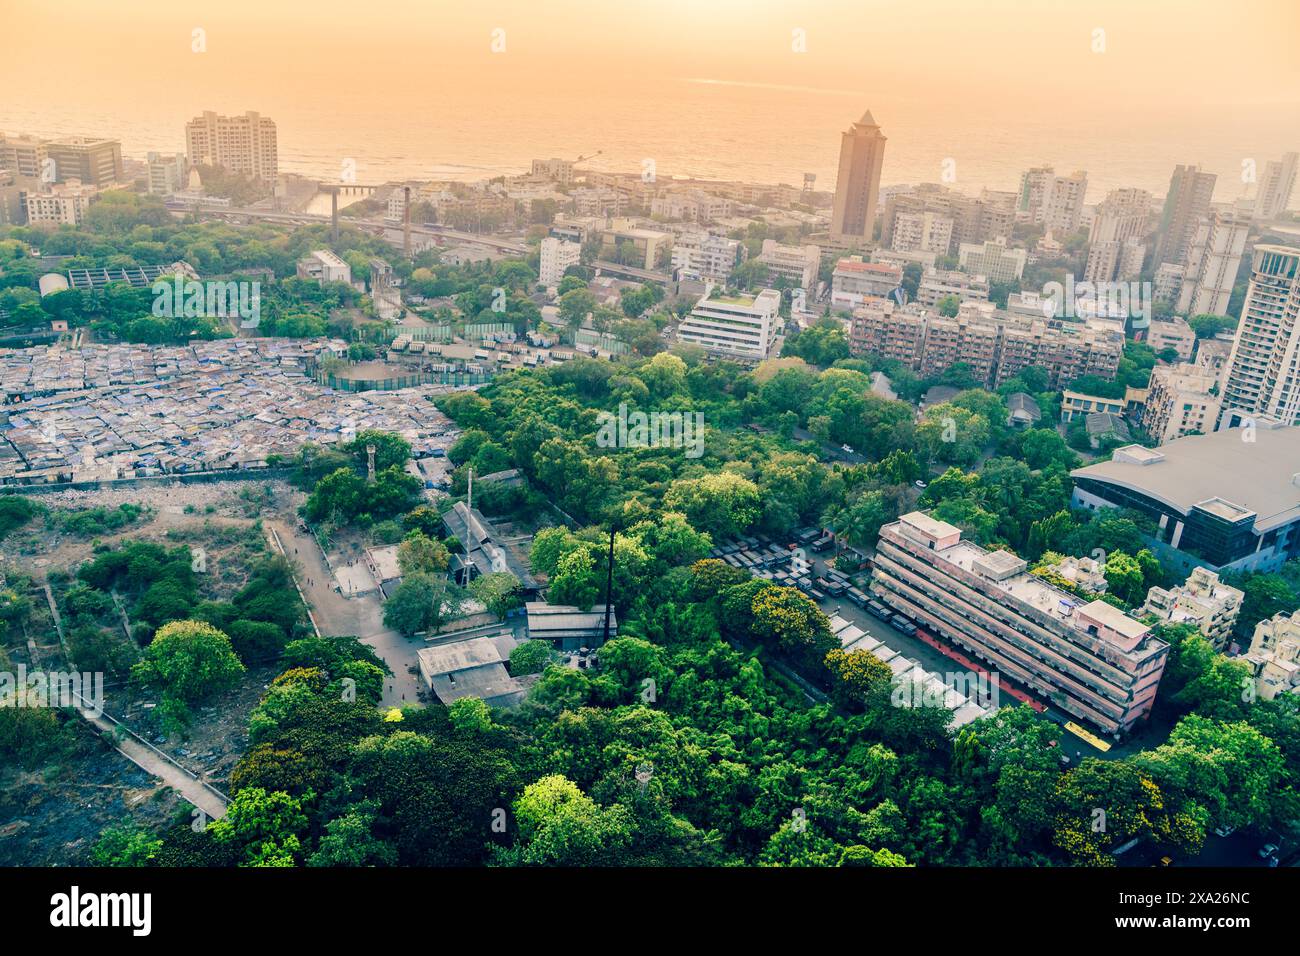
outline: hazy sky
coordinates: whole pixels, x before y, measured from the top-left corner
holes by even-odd
[[[20,96],[71,96],[103,102],[122,96],[245,100],[270,85],[280,94],[383,93],[390,84],[511,86],[519,96],[546,96],[550,87],[615,89],[665,78],[704,78],[887,94],[918,107],[943,99],[1004,98],[1009,113],[1055,108],[1079,122],[1104,123],[1108,103],[1186,108],[1300,102],[1300,4],[1293,0],[717,0],[542,0],[451,2],[432,0],[207,0],[59,0],[0,0],[0,70],[6,89]],[[206,30],[207,53],[191,53],[191,30]],[[491,53],[491,31],[505,30],[505,53]],[[792,52],[792,30],[806,30],[806,53]],[[1105,30],[1105,53],[1092,53],[1093,30]]]
[[[830,186],[839,131],[869,106],[890,138],[885,181],[931,178],[945,156],[959,157],[974,184],[1013,185],[1015,167],[1042,161],[1087,166],[1097,184],[1161,185],[1175,162],[1207,162],[1227,183],[1244,157],[1268,158],[1300,145],[1300,0],[490,0],[314,0],[0,0],[0,129],[43,134],[78,132],[119,136],[128,155],[183,148],[183,121],[206,108],[230,114],[256,109],[277,119],[285,168],[337,168],[339,153],[405,172],[422,161],[486,169],[515,168],[530,155],[574,155],[603,147],[603,164],[661,155],[668,173],[693,170],[707,156],[710,172],[726,173],[728,160],[754,159],[734,173],[790,182],[804,169],[820,171],[819,185]],[[204,30],[206,53],[191,52],[193,30]],[[504,31],[504,52],[493,53],[494,30]],[[792,49],[801,30],[806,53]]]

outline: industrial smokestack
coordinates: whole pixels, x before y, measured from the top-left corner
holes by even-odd
[[[338,187],[331,188],[331,229],[332,241],[336,246],[339,241],[338,193]]]
[[[403,228],[403,252],[405,257],[411,258],[411,221],[410,198],[410,186],[403,186],[404,192],[403,219],[404,223]]]

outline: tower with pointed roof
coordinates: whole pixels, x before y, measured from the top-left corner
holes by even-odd
[[[877,204],[886,138],[870,112],[866,109],[860,119],[842,134],[841,148],[832,215],[831,238],[848,241],[861,240],[865,242],[871,239]]]

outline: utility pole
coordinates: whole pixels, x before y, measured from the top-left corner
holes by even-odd
[[[473,469],[471,465],[468,474],[468,482],[467,505],[468,509],[472,510],[472,497],[473,475]]]
[[[602,644],[609,641],[612,606],[612,580],[614,561],[615,525],[611,523],[609,542],[606,592],[605,597],[605,612]]]

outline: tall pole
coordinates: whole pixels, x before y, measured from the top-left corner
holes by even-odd
[[[473,474],[473,469],[471,465],[468,474],[468,482],[467,505],[468,509],[472,510],[472,496]]]
[[[609,544],[605,606],[604,626],[602,643],[608,642],[610,635],[610,630],[612,606],[612,579],[614,560],[615,526],[611,523]]]

